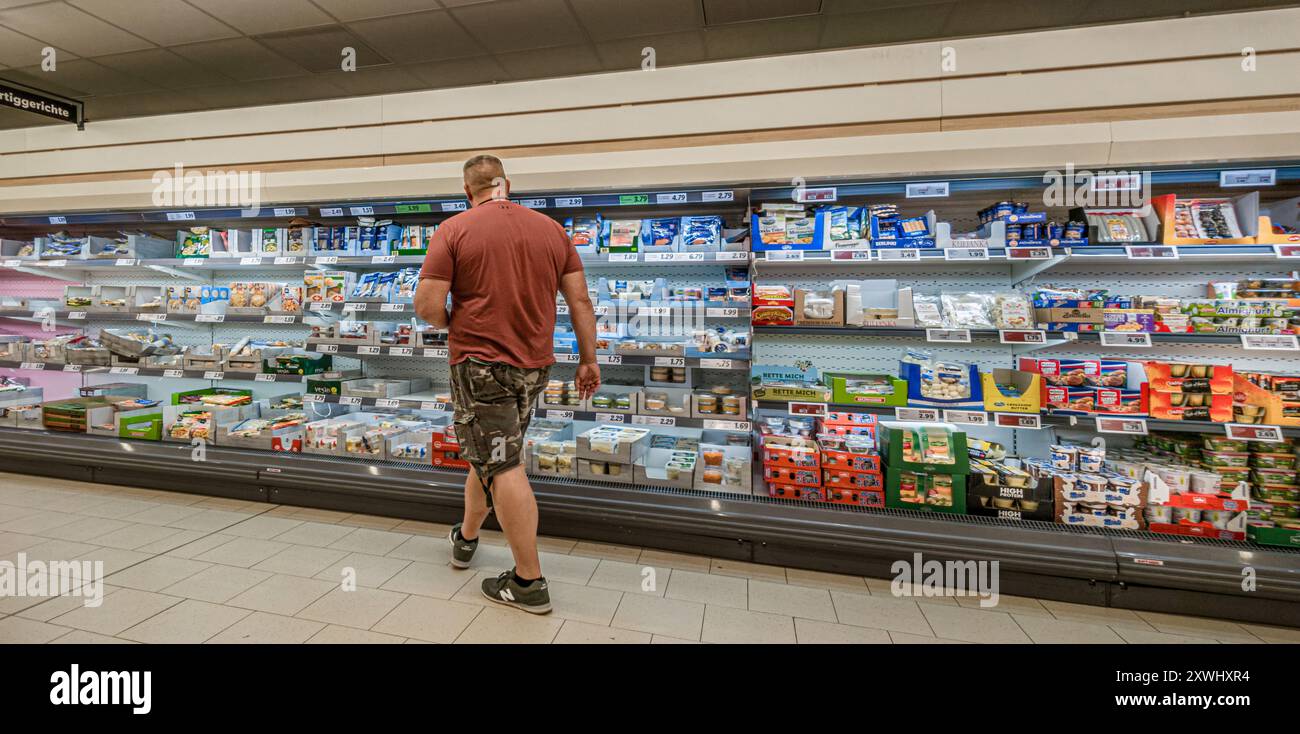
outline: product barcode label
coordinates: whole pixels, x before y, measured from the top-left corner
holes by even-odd
[[[706,317],[711,318],[734,318],[739,317],[740,313],[738,308],[706,308]]]
[[[224,379],[224,372],[220,371],[205,371],[203,379],[208,380],[220,380]]]
[[[619,365],[623,364],[623,359],[622,355],[613,355],[597,355],[597,364],[614,365]]]
[[[940,422],[940,413],[939,409],[929,408],[921,408],[899,407],[895,409],[895,416],[897,420],[915,422]]]
[[[263,323],[270,324],[293,324],[295,321],[295,317],[291,315],[269,315],[264,317]]]
[[[906,198],[940,198],[949,196],[949,182],[929,182],[927,183],[915,183],[906,185]]]
[[[395,263],[395,256],[391,255],[379,255],[371,257],[371,264],[391,264]]]
[[[1280,259],[1300,259],[1300,244],[1296,245],[1282,245],[1278,244],[1273,246],[1275,256]],[[1293,235],[1292,238],[1297,237]]]
[[[333,304],[326,302],[315,302],[317,303],[312,303],[308,306],[308,310],[315,312],[327,312],[333,310]]]
[[[699,363],[701,368],[710,369],[716,369],[729,370],[733,368],[733,361],[729,359],[701,358]]]
[[[220,314],[197,314],[195,317],[195,322],[200,323],[224,323],[224,315]]]
[[[672,258],[672,253],[665,253],[661,252],[655,253],[645,253],[644,258],[646,262],[661,262],[670,261]]]
[[[356,353],[360,355],[377,355],[381,353],[381,347],[377,346],[370,346],[365,345],[357,347]]]
[[[425,358],[448,358],[448,348],[427,348],[422,351]]]
[[[1100,335],[1100,345],[1110,347],[1141,348],[1150,348],[1152,345],[1151,334],[1143,332],[1141,333],[1125,332],[1103,331]]]
[[[390,347],[389,352],[390,356],[397,356],[408,357],[413,356],[413,348],[409,347]]]
[[[400,400],[395,398],[377,398],[375,401],[375,407],[382,408],[400,408]]]
[[[7,259],[3,261],[3,267],[10,268],[17,268],[22,266],[23,262],[18,259]]]
[[[162,376],[166,378],[184,378],[184,370],[180,369],[164,369]]]
[[[334,344],[319,344],[313,348],[315,352],[333,354],[338,353],[338,345]]]
[[[1156,246],[1145,245],[1141,246],[1125,246],[1126,255],[1129,259],[1142,260],[1174,260],[1179,259],[1179,252],[1177,248],[1172,246]]]
[[[707,430],[716,430],[738,432],[749,432],[751,429],[751,423],[744,421],[733,421],[707,419],[703,421],[703,428]]]
[[[642,415],[634,415],[631,422],[636,425],[645,425],[667,427],[671,427],[676,425],[676,419],[672,417],[648,416]]]
[[[261,382],[276,382],[276,375],[268,373],[259,373],[254,376],[254,381]]]
[[[685,358],[681,357],[655,357],[655,366],[679,367],[683,367],[687,364]]]
[[[595,421],[599,423],[626,423],[626,416],[622,414],[610,413],[595,413]]]

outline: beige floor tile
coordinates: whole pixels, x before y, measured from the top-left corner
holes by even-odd
[[[260,612],[254,612],[210,639],[205,644],[302,644],[326,627],[323,623]]]
[[[156,507],[158,503],[136,500],[115,498],[81,509],[80,514],[106,518],[119,519]]]
[[[19,551],[26,555],[28,562],[37,560],[46,561],[65,561],[77,559],[102,549],[98,546],[91,544],[60,540],[47,540]],[[7,557],[14,561],[14,554],[10,553]]]
[[[1054,617],[1063,621],[1106,625],[1112,627],[1129,627],[1151,631],[1154,629],[1134,612],[1130,610],[1049,600],[1040,600],[1041,604],[1052,613]]]
[[[291,517],[309,522],[329,524],[335,524],[344,519],[351,516],[351,513],[315,508],[296,508]]]
[[[831,597],[840,623],[919,635],[934,635],[918,604],[912,600],[836,591],[830,591]]]
[[[569,552],[573,555],[615,560],[633,563],[637,562],[641,553],[641,548],[620,545],[590,542],[577,542]]]
[[[1025,597],[1006,595],[999,595],[995,606],[982,606],[981,602],[992,602],[992,598],[982,599],[977,596],[965,596],[955,597],[958,605],[967,608],[997,611],[1022,615],[1032,615],[1052,617],[1051,613],[1039,600]]]
[[[706,610],[701,641],[722,644],[792,644],[797,643],[793,619],[789,616],[729,608],[710,605]]]
[[[578,541],[571,539],[542,536],[537,537],[537,546],[539,551],[562,554],[566,554],[570,553],[576,545]]]
[[[539,556],[542,571],[547,580],[584,585],[588,583],[601,561],[595,558],[583,557],[541,552]]]
[[[47,596],[40,597],[14,596],[0,597],[0,612],[38,621],[48,622],[54,618],[70,611],[83,607],[87,600],[93,601],[97,593],[101,600],[105,598],[119,588],[105,583],[96,591],[93,585],[87,584],[76,590],[75,594],[71,593],[53,597]]]
[[[553,641],[564,621],[559,619],[525,612],[500,606],[483,608],[455,642],[459,644],[547,644]]]
[[[864,580],[873,596],[889,598],[908,599],[918,603],[929,604],[940,604],[950,606],[958,606],[957,600],[952,591],[945,589],[927,589],[919,585],[902,585],[899,590],[903,592],[901,596],[896,594],[892,580],[867,577]]]
[[[624,630],[572,620],[566,620],[554,640],[553,644],[650,644],[653,636],[648,633]]]
[[[801,644],[892,644],[890,633],[884,630],[799,618],[794,619],[797,642]]]
[[[53,624],[114,636],[184,601],[178,597],[131,589],[119,589],[104,597],[100,607],[88,607],[80,606],[51,620]]]
[[[706,605],[693,602],[669,599],[641,594],[624,594],[610,626],[618,628],[693,640],[700,639]]]
[[[0,557],[7,557],[25,549],[46,542],[44,538],[38,536],[6,532],[0,532]]]
[[[1242,623],[1241,626],[1265,642],[1277,644],[1300,644],[1300,629]]]
[[[653,549],[644,549],[638,559],[638,564],[643,566],[662,567],[708,573],[712,565],[712,559],[706,557]]]
[[[308,640],[306,644],[400,644],[404,642],[404,638],[353,628],[335,625],[329,625]]]
[[[828,590],[835,589],[857,593],[868,593],[865,581],[862,577],[791,568],[786,568],[786,580],[788,584]]]
[[[223,511],[240,512],[252,515],[258,514],[268,508],[267,503],[230,498],[216,497],[206,497],[195,505],[199,507]]]
[[[481,590],[481,585],[484,580],[494,578],[498,574],[486,571],[475,572],[467,569],[460,572],[465,575],[466,581],[451,599],[453,601],[484,606],[491,605],[493,602],[484,597]],[[552,592],[552,603],[555,604],[554,592]]]
[[[222,565],[214,565],[162,590],[166,594],[201,600],[213,603],[224,603],[239,594],[269,578],[272,574],[262,571]]]
[[[1217,640],[1211,638],[1174,634],[1131,627],[1113,627],[1114,632],[1130,644],[1220,644]]]
[[[210,567],[211,564],[185,559],[167,556],[156,556],[111,575],[105,580],[114,585],[141,590],[158,592]]]
[[[1246,643],[1256,643],[1261,641],[1239,624],[1222,620],[1140,611],[1138,615],[1158,631],[1173,634],[1214,639],[1223,642]]]
[[[352,591],[335,588],[296,615],[300,618],[340,625],[369,629],[405,599],[407,595],[399,593],[362,587]]]
[[[744,609],[748,608],[748,588],[750,581],[746,579],[677,569],[672,571],[665,594],[666,598],[677,599],[707,604]]]
[[[144,524],[133,524],[97,537],[90,541],[100,546],[130,550],[134,550],[146,545],[165,540],[181,531],[174,528],[163,526]]]
[[[564,619],[604,626],[608,626],[612,621],[623,595],[620,591],[588,586],[584,586],[555,581],[548,582],[552,605],[551,616]],[[482,597],[480,582],[467,584],[466,589],[477,594],[483,603],[491,604],[486,598]]]
[[[945,639],[928,636],[916,635],[902,632],[890,631],[889,634],[894,644],[973,644],[962,641]]]
[[[1124,640],[1110,628],[1102,625],[1060,620],[1053,617],[1045,617],[1035,614],[1012,614],[1013,618],[1035,644],[1123,644]]]
[[[354,581],[359,587],[377,588],[381,586],[412,562],[407,560],[366,554],[350,553],[318,574],[314,577],[339,584],[346,580]]]
[[[652,635],[651,644],[703,644],[696,640],[690,640],[662,635]]]
[[[53,640],[48,644],[75,644],[79,645],[94,644],[139,644],[132,641],[122,639],[115,637],[93,633],[82,630],[73,630]]]
[[[345,551],[301,545],[292,545],[287,548],[253,566],[254,569],[295,576],[312,577],[328,568],[348,555]]]
[[[185,558],[193,558],[207,552],[235,539],[235,536],[219,533],[212,533],[198,538],[190,542],[167,551],[166,555]]]
[[[586,585],[616,590],[633,594],[663,597],[670,582],[672,572],[670,568],[646,566],[639,563],[629,563],[605,559],[600,561]]]
[[[278,517],[268,517],[264,515],[257,515],[227,528],[223,532],[241,537],[253,538],[269,540],[302,524],[301,520]]]
[[[252,513],[210,509],[200,509],[198,513],[179,518],[167,524],[171,527],[187,530],[194,530],[211,533],[218,532],[252,517]]]
[[[30,507],[23,507],[5,504],[3,502],[4,496],[0,494],[0,525],[15,520],[42,512],[39,509]]]
[[[44,501],[39,505],[42,510],[55,512],[83,514],[88,510],[96,507],[116,497],[116,495],[104,492],[78,492],[76,493],[60,493],[57,497]]]
[[[96,562],[102,564],[103,573],[105,576],[125,570],[149,559],[154,556],[145,552],[113,548],[99,548],[81,556],[77,560]]]
[[[350,526],[356,528],[365,528],[379,530],[391,530],[402,522],[400,519],[376,516],[356,514],[351,514],[339,520],[339,524]]]
[[[451,545],[446,535],[440,536],[415,535],[385,555],[397,558],[428,563],[441,564],[447,564],[451,557]]]
[[[758,564],[739,561],[716,559],[712,559],[710,572],[721,575],[759,579],[784,583],[786,580],[785,571],[783,567]]]
[[[471,577],[464,570],[456,569],[445,563],[439,564],[412,562],[382,585],[383,589],[402,593],[413,594],[450,600]]]
[[[290,544],[277,541],[237,537],[232,540],[194,558],[196,560],[248,568],[290,547]]]
[[[373,627],[372,631],[431,642],[448,644],[454,642],[483,610],[481,606],[419,596],[411,596],[399,604]]]
[[[354,531],[353,527],[312,521],[308,521],[300,524],[275,537],[277,541],[309,546],[326,547]]]
[[[411,520],[404,520],[392,529],[396,532],[406,533],[437,538],[446,538],[450,532],[452,526],[448,524]]]
[[[922,608],[935,636],[944,638],[984,643],[1031,643],[1030,639],[1010,615],[1002,612],[992,611],[984,611],[962,607],[950,607],[935,605],[927,605]]]
[[[201,644],[249,615],[249,610],[230,607],[190,599],[182,602],[118,634],[122,638],[150,644]]]
[[[757,580],[749,580],[749,602],[748,606],[750,610],[835,623],[838,619],[829,591],[825,590]]]
[[[56,539],[80,542],[87,542],[94,538],[130,527],[132,523],[124,521],[105,518],[83,517],[71,523],[43,531],[45,537]]]
[[[68,632],[68,628],[15,616],[11,616],[0,619],[0,644],[41,644],[49,642]]]
[[[178,530],[175,534],[153,543],[147,544],[135,550],[150,554],[160,554],[169,553],[191,544],[207,536],[207,534],[199,531],[189,530]],[[222,536],[227,538],[231,536]]]
[[[297,614],[309,605],[337,587],[330,582],[316,579],[285,575],[275,575],[224,602],[230,606],[243,608],[287,616],[292,616]]]
[[[375,555],[386,555],[411,538],[408,534],[391,532],[367,528],[355,528],[351,533],[330,544],[331,548],[353,552]]]
[[[78,515],[62,512],[43,511],[0,524],[0,531],[23,534],[40,535],[45,532],[63,525],[68,525],[83,518]]]
[[[130,522],[158,525],[171,525],[179,520],[199,514],[204,509],[182,504],[167,503],[127,516],[123,519]]]
[[[272,517],[285,518],[293,516],[301,508],[287,505],[278,505],[260,515],[264,517]]]

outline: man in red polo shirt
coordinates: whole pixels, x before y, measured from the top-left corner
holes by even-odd
[[[601,385],[595,354],[595,318],[581,261],[562,226],[547,216],[508,201],[510,183],[498,158],[479,154],[464,164],[464,189],[472,208],[443,222],[430,243],[416,295],[417,314],[436,327],[449,329],[450,370],[457,436],[464,456],[473,468],[466,479],[464,520],[452,529],[453,566],[467,568],[477,547],[479,529],[493,505],[514,557],[515,569],[483,582],[482,591],[490,599],[534,613],[548,613],[552,607],[536,549],[537,505],[521,461],[523,433],[527,430],[532,405],[547,382],[552,363],[557,291],[564,295],[579,346],[580,359],[575,380],[584,399]],[[452,308],[445,307],[450,292]]]

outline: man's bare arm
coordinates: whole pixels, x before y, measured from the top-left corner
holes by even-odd
[[[431,278],[425,278],[420,280],[415,296],[415,309],[418,316],[439,330],[448,328],[449,318],[446,307],[447,297],[451,285],[449,281]]]
[[[569,309],[570,318],[579,347],[580,363],[574,379],[583,398],[589,397],[601,385],[599,368],[596,364],[596,321],[583,270],[577,270],[563,276],[560,285],[560,290]]]

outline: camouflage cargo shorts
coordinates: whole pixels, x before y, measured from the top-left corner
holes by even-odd
[[[460,444],[462,457],[472,465],[485,487],[490,489],[491,478],[520,464],[524,435],[529,425],[532,406],[547,383],[550,367],[524,369],[503,363],[490,363],[470,358],[450,367],[450,377],[457,438]]]

